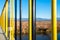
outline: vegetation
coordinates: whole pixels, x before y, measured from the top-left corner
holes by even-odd
[[[52,31],[52,26],[51,21],[36,21],[36,34],[39,34],[44,32],[47,33],[51,33]],[[22,21],[22,34],[28,34],[28,29],[29,25],[28,27],[28,21]],[[17,23],[17,34],[20,34],[20,25],[18,20]],[[60,21],[57,21],[57,31],[60,32]],[[42,30],[42,31],[39,29],[47,29],[48,30],[44,31]]]

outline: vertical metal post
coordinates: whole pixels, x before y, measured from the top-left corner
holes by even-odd
[[[10,23],[10,0],[8,0],[8,38],[10,38],[10,29],[9,31]]]
[[[22,28],[21,17],[22,11],[21,13],[22,9],[22,0],[20,0],[20,40],[22,40],[21,35],[22,37]]]
[[[32,40],[32,25],[33,17],[32,19],[33,15],[33,0],[27,0],[29,1],[28,4],[29,2],[28,6],[29,4],[28,10],[29,8],[29,40]]]
[[[36,0],[33,0],[33,22],[32,26],[33,24],[32,28],[33,26],[32,31],[33,35],[31,36],[33,37],[32,40],[36,40]]]
[[[15,0],[15,40],[17,40],[17,0]]]
[[[8,37],[8,1],[6,1],[6,37]]]
[[[57,8],[56,10],[57,6],[56,8],[57,5],[56,4],[57,0],[52,0],[52,28],[53,28],[52,32],[53,30],[52,35],[52,40],[57,40],[57,22],[56,18]]]
[[[17,0],[15,0],[15,40],[17,40]],[[19,11],[20,15],[20,19],[19,17],[20,25],[20,40],[21,40],[21,32],[22,34],[21,30],[22,26],[21,25],[21,0],[19,0],[19,4],[20,10],[19,8],[20,12]]]
[[[14,40],[14,25],[15,27],[14,20],[14,0],[10,0],[10,40]]]

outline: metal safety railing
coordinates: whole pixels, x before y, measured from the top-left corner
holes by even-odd
[[[4,32],[5,32],[7,38],[8,37],[8,35],[11,36],[9,37],[9,40],[17,40],[17,37],[16,36],[17,36],[16,31],[17,29],[16,28],[17,28],[17,22],[16,21],[17,21],[17,0],[6,0],[6,2],[4,7],[2,11],[2,15],[0,16],[0,24]],[[28,12],[29,15],[28,16],[29,16],[29,23],[28,24],[29,24],[29,39],[28,40],[37,40],[35,39],[36,38],[36,0],[28,0],[28,9],[29,11]],[[51,7],[52,7],[52,12],[51,13],[52,14],[52,17],[51,18],[52,18],[52,40],[57,40],[57,19],[56,19],[56,13],[57,13],[57,0],[52,0],[52,6]],[[21,30],[21,15],[22,13],[21,12],[22,10],[21,10],[22,7],[21,5],[22,5],[22,0],[19,0],[20,8],[19,9],[20,9],[20,40],[21,40],[21,36],[23,36],[21,35],[22,30]],[[8,13],[8,9],[10,10],[10,20],[8,20],[8,15],[9,15]],[[8,23],[10,24],[10,27],[8,27]],[[14,19],[14,13],[15,13],[15,19]],[[9,1],[10,4],[8,5],[8,1]],[[10,34],[8,31],[10,29]],[[10,9],[8,7],[10,5]],[[34,9],[33,9],[33,5],[34,5]],[[15,6],[14,6],[14,3],[15,3]],[[35,28],[33,26],[35,26]],[[15,8],[15,10],[14,9]],[[14,21],[14,20],[16,20]],[[10,28],[8,29],[8,28]],[[15,2],[14,2],[15,1]],[[35,10],[34,9],[35,9]],[[34,10],[34,11],[33,11]],[[4,23],[3,23],[4,22]],[[10,22],[10,23],[9,22]],[[8,34],[9,33],[9,34]],[[15,34],[14,34],[15,33]]]
[[[7,9],[8,5],[8,1],[6,0],[5,4],[3,8],[2,13],[0,17],[1,21],[0,19],[0,25],[6,36],[8,36],[8,7]]]

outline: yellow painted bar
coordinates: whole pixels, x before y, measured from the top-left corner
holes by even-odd
[[[29,0],[29,40],[32,40],[32,20],[33,22],[32,17],[32,0]]]
[[[1,26],[1,28],[2,28],[3,32],[5,32],[6,35],[6,38],[8,36],[8,1],[5,2],[4,6],[2,11],[2,13],[0,17],[0,26]],[[5,24],[5,15],[6,15],[6,24]],[[6,30],[5,30],[5,27],[6,27]],[[6,25],[6,26],[5,26]]]
[[[3,31],[5,32],[5,5],[2,12],[2,13],[0,17],[0,25]]]
[[[14,40],[14,25],[15,27],[14,20],[14,0],[10,0],[10,40]]]
[[[1,25],[1,15],[0,17],[0,27]]]
[[[5,8],[6,12],[6,35],[8,38],[8,0],[6,3],[6,10]]]
[[[52,37],[53,35],[52,40],[57,40],[57,21],[56,17],[57,9],[57,4],[56,6],[57,2],[56,4],[57,0],[52,0],[52,22],[53,32]]]
[[[0,25],[3,31],[3,33],[4,31],[7,38],[8,36],[8,1],[6,1],[3,8],[2,13],[0,17]],[[6,16],[6,21],[5,18],[5,14]],[[6,31],[5,29],[6,27]],[[5,24],[5,22],[6,22],[6,23]],[[5,25],[6,25],[6,26],[5,27]]]
[[[5,33],[5,6],[2,12],[1,19],[1,23],[2,29]]]

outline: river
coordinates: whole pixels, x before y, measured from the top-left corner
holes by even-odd
[[[39,34],[37,35],[36,36],[36,40],[51,40],[51,34]],[[23,35],[22,38],[22,40],[28,40],[28,35]],[[58,33],[57,38],[59,40],[60,40],[60,33]],[[19,38],[21,37],[17,36],[17,40],[21,39]]]

